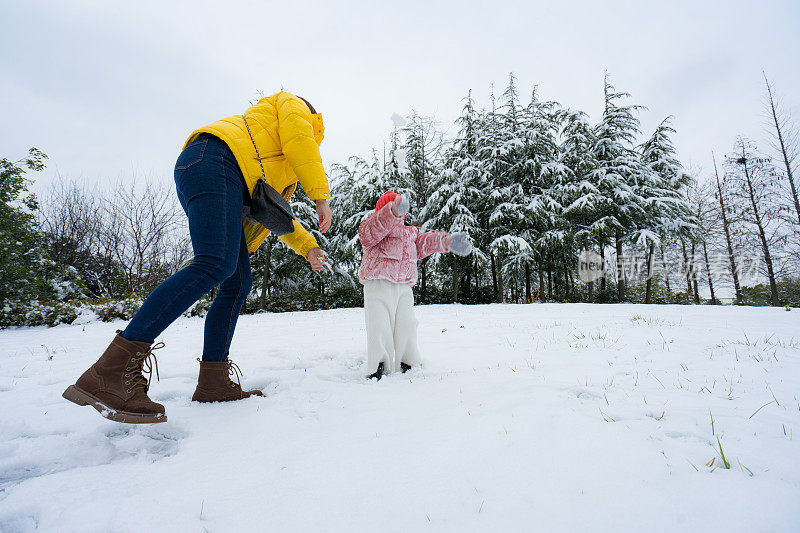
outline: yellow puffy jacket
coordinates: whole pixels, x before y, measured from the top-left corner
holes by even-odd
[[[324,136],[324,128],[321,114],[312,114],[303,100],[285,91],[261,99],[243,114],[226,118],[194,131],[186,141],[184,148],[202,133],[212,134],[226,142],[237,160],[250,193],[262,175],[260,157],[267,183],[289,200],[296,189],[298,181],[312,200],[329,199],[330,190],[318,147]],[[293,232],[279,238],[304,258],[310,249],[319,246],[313,236],[295,220]],[[243,217],[244,231],[249,253],[253,253],[267,237],[269,230]]]

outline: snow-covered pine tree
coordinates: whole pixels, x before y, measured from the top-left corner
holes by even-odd
[[[313,290],[321,294],[325,293],[327,287],[336,283],[321,273],[309,273],[308,261],[292,250],[277,237],[271,234],[251,259],[251,266],[253,270],[253,288],[261,292],[257,304],[261,309],[266,306],[268,295],[276,292],[283,293]],[[299,185],[290,203],[295,217],[314,237],[328,255],[331,246],[327,235],[323,235],[318,229],[318,221],[316,211],[311,201]]]
[[[559,152],[560,164],[553,196],[561,206],[561,220],[571,233],[578,250],[596,250],[604,243],[604,236],[597,223],[602,217],[602,207],[606,204],[601,192],[593,180],[598,177],[594,171],[597,166],[593,149],[596,141],[594,131],[584,112],[567,110],[562,115],[563,126],[561,132],[561,142]],[[594,281],[589,281],[588,286],[588,301],[594,301]]]
[[[671,138],[675,131],[671,124],[671,116],[662,121],[648,140],[641,145],[642,162],[649,171],[639,185],[640,190],[639,195],[645,201],[645,212],[631,238],[634,243],[646,250],[646,288],[645,303],[650,303],[653,267],[656,246],[660,245],[665,238],[673,236],[690,240],[694,256],[694,247],[701,237],[693,209],[685,200],[684,189],[694,181],[685,171],[675,156],[675,151]]]
[[[412,216],[416,213],[417,220],[424,228],[429,226],[428,221],[422,218],[422,213],[429,212],[426,208],[433,184],[441,170],[444,147],[444,141],[441,133],[437,128],[437,124],[433,118],[420,116],[417,112],[412,112],[403,131],[405,135],[404,149],[406,162],[405,169],[401,168],[399,186],[395,186],[394,191],[400,193],[408,194],[411,200]],[[427,267],[430,260],[438,260],[438,257],[427,258],[420,263],[420,301],[427,302]]]
[[[604,81],[604,110],[601,120],[595,127],[595,144],[593,148],[593,156],[597,164],[592,179],[601,193],[602,205],[598,206],[602,215],[595,224],[597,233],[602,236],[602,247],[611,242],[615,245],[616,256],[617,300],[624,301],[625,287],[623,256],[623,244],[628,241],[638,228],[645,213],[645,201],[640,195],[642,182],[647,179],[649,171],[644,165],[634,147],[634,143],[639,132],[639,121],[635,114],[643,106],[633,105],[620,105],[617,101],[630,97],[627,93],[617,92],[606,73]]]
[[[505,301],[505,285],[503,275],[507,257],[530,252],[530,245],[525,239],[518,236],[519,227],[524,223],[526,218],[523,206],[525,202],[522,186],[517,180],[514,170],[523,144],[520,119],[519,102],[514,78],[512,74],[507,88],[502,97],[501,105],[498,110],[493,92],[491,96],[492,110],[487,114],[481,139],[479,155],[486,173],[484,208],[479,216],[488,228],[488,246],[496,301],[501,302]]]
[[[522,111],[521,143],[518,160],[512,168],[515,179],[521,187],[520,222],[517,235],[524,239],[531,247],[516,256],[517,264],[524,273],[526,301],[531,301],[531,267],[535,262],[541,271],[546,264],[550,279],[555,275],[557,279],[563,278],[564,298],[569,298],[571,281],[571,266],[573,262],[572,237],[561,216],[562,206],[558,200],[556,187],[559,177],[564,171],[559,160],[558,134],[562,115],[560,107],[556,102],[540,100],[534,87],[529,103]]]
[[[332,170],[332,195],[331,206],[336,214],[331,231],[330,248],[331,268],[337,271],[349,273],[352,279],[356,279],[358,268],[360,264],[362,250],[358,240],[358,228],[361,223],[374,209],[377,201],[384,192],[396,186],[397,167],[390,165],[383,167],[374,155],[370,163],[359,157],[352,157],[347,165],[333,165]]]
[[[407,170],[407,163],[405,150],[401,148],[401,129],[407,125],[406,119],[395,113],[391,116],[393,126],[390,134],[388,160],[385,153],[384,158],[383,172],[388,183],[398,184],[401,180],[401,173]]]
[[[441,168],[441,159],[443,154],[444,142],[442,134],[437,128],[437,124],[433,118],[422,116],[413,111],[403,129],[405,137],[402,147],[405,157],[405,168],[401,168],[399,178],[400,182],[394,185],[394,192],[409,193],[413,211],[419,216],[426,206],[434,178]],[[418,222],[425,223],[424,219]]]
[[[47,156],[36,148],[31,148],[26,157],[18,161],[12,161],[4,158],[0,159],[0,265],[0,307],[5,308],[5,315],[9,310],[19,309],[24,310],[33,301],[44,300],[61,302],[84,295],[77,271],[73,268],[58,264],[49,257],[43,245],[45,237],[41,234],[36,215],[38,204],[36,197],[28,189],[31,182],[26,176],[26,171],[42,171],[45,166],[44,161]],[[0,328],[11,324],[3,324],[0,316]]]
[[[466,97],[461,116],[456,121],[459,131],[451,147],[446,153],[442,170],[434,179],[430,187],[431,193],[426,205],[421,212],[421,218],[432,228],[453,232],[460,231],[467,231],[473,240],[481,239],[483,231],[473,210],[478,209],[482,192],[481,185],[487,178],[482,162],[478,157],[479,133],[479,121],[470,92]],[[469,278],[473,257],[461,258],[453,254],[449,261],[452,278],[452,301],[458,302],[462,269],[467,266],[467,290],[470,290],[471,283]],[[484,255],[476,248],[476,253],[485,259]]]

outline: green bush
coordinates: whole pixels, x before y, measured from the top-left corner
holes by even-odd
[[[247,314],[264,311],[271,312],[311,311],[325,309],[356,307],[363,307],[363,291],[359,284],[357,287],[342,286],[321,294],[315,290],[300,290],[292,292],[274,292],[268,297],[265,308],[261,308],[257,297],[248,299],[242,311]]]
[[[80,310],[72,302],[44,302],[34,301],[22,303],[17,301],[7,302],[0,310],[0,328],[34,326],[46,325],[51,327],[63,323],[70,324],[79,316]]]
[[[135,297],[131,297],[119,300],[107,298],[87,302],[86,307],[97,315],[98,319],[104,322],[110,322],[117,319],[130,320],[142,305],[143,301]]]
[[[787,306],[792,307],[800,307],[800,277],[786,277],[777,281],[779,297],[782,303]]]
[[[17,327],[26,327],[46,325],[51,327],[60,324],[71,324],[80,316],[83,320],[92,321],[96,320],[107,322],[119,319],[128,320],[134,315],[143,302],[136,298],[127,298],[122,300],[104,299],[81,301],[73,300],[61,302],[57,301],[37,301],[21,302],[17,301],[7,302],[0,310],[0,328]]]
[[[676,294],[667,290],[665,284],[663,283],[660,275],[656,274],[652,276],[651,285],[651,303],[657,304],[676,303],[685,303],[685,293],[684,300],[676,301]],[[631,302],[642,303],[646,302],[646,279],[635,283],[629,283],[626,288],[626,300]]]
[[[780,304],[792,307],[800,307],[800,277],[784,277],[777,280],[776,281]],[[771,306],[771,291],[769,285],[765,284],[758,284],[750,287],[742,287],[741,292],[744,305],[759,306]]]
[[[193,305],[186,311],[182,314],[186,317],[205,317],[213,301],[212,293],[210,292],[204,296]]]
[[[0,266],[0,300],[5,308],[18,308],[19,302],[56,300],[60,301],[83,296],[83,291],[77,271],[73,268],[58,264],[49,257],[43,246],[44,238],[37,223],[38,202],[34,194],[29,192],[30,181],[26,176],[26,171],[41,171],[44,167],[45,154],[32,147],[27,157],[17,162],[0,157]],[[22,306],[38,317],[37,305]],[[5,315],[7,320],[13,320],[11,316]],[[13,305],[8,302],[18,302]]]

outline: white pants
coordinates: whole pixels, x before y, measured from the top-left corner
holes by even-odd
[[[364,302],[366,317],[367,345],[367,375],[376,371],[380,362],[384,362],[384,372],[389,373],[401,370],[401,362],[411,366],[420,365],[421,359],[418,348],[416,331],[418,323],[413,312],[414,298],[410,285],[396,283],[384,280],[369,280],[364,285]]]

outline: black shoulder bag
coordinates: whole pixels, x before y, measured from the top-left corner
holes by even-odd
[[[241,115],[246,127],[257,156],[263,177],[259,178],[252,192],[249,216],[276,235],[281,236],[294,232],[294,216],[289,202],[275,189],[266,182],[266,177],[262,161],[245,116]]]

